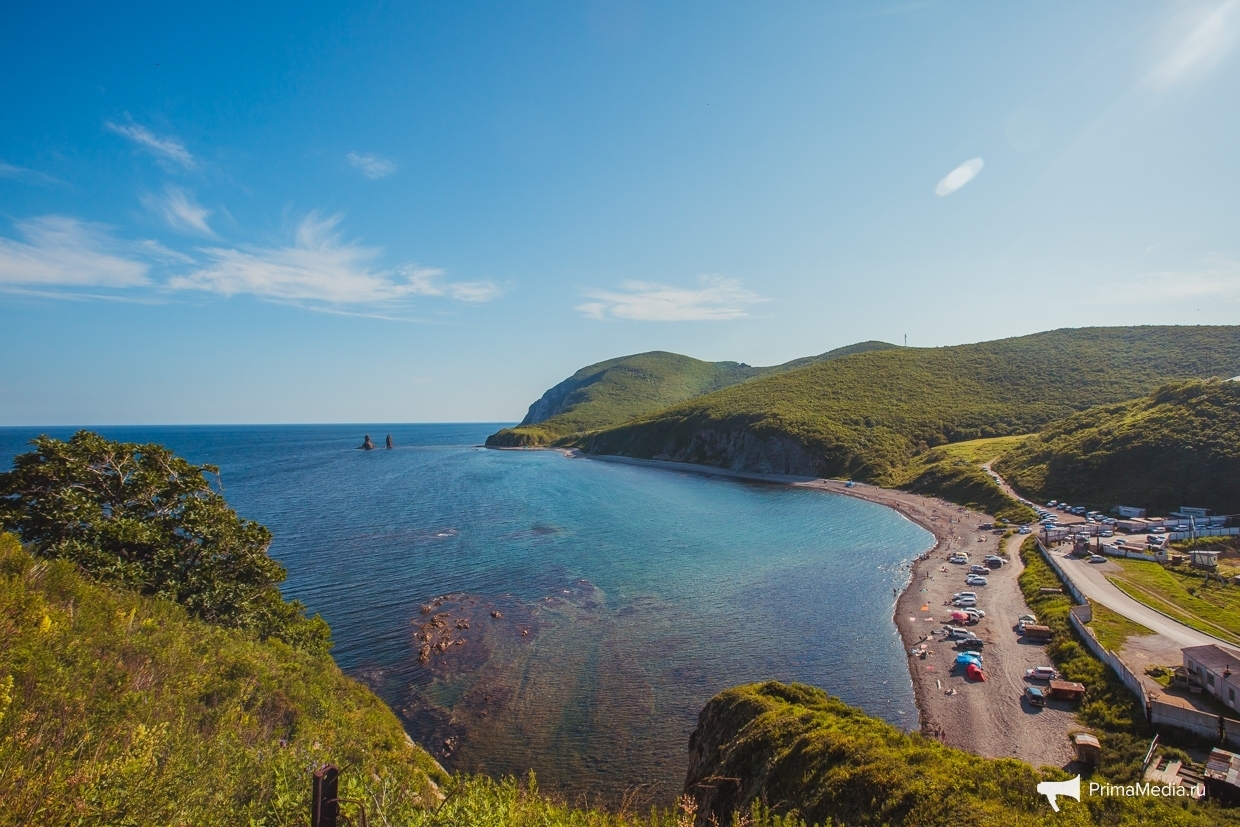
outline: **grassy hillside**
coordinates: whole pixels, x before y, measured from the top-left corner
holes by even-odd
[[[439,800],[438,788],[450,779],[424,751],[410,743],[393,713],[363,686],[344,676],[329,657],[300,651],[276,640],[260,642],[238,630],[224,629],[190,618],[180,605],[88,582],[67,561],[38,561],[25,553],[12,535],[0,535],[0,802],[0,824],[219,825],[301,823],[309,807],[308,767],[330,761],[342,768],[350,793],[390,817],[408,816]]]
[[[889,484],[914,456],[940,444],[1030,432],[1052,421],[1096,404],[1131,399],[1173,379],[1240,373],[1240,327],[1131,327],[1070,329],[978,344],[928,349],[896,348],[855,354],[744,382],[583,438],[579,443],[590,452],[685,461],[737,469],[854,477]]]
[[[917,455],[906,465],[890,474],[886,483],[920,494],[942,498],[1013,523],[1031,522],[1036,516],[1032,509],[1019,503],[1004,492],[981,466],[1029,438],[1026,434],[973,440],[941,446]]]
[[[732,814],[758,799],[769,803],[776,812],[797,811],[808,823],[921,827],[970,827],[977,825],[1181,825],[1237,824],[1237,814],[1208,804],[1183,805],[1154,797],[1130,799],[1083,795],[1081,802],[1060,798],[1061,813],[1054,813],[1036,789],[1038,781],[1070,777],[1059,769],[1039,771],[1013,759],[983,759],[917,735],[904,733],[812,687],[771,682],[730,689],[710,700],[690,741],[691,765],[686,787],[698,800],[700,826],[713,815],[721,825],[731,823]]]
[[[1054,423],[1002,458],[996,467],[1017,489],[1038,500],[1054,498],[1105,509],[1120,504],[1144,507],[1152,513],[1166,513],[1184,505],[1210,508],[1219,513],[1240,513],[1240,382],[1196,382],[1170,384],[1143,398],[1120,404],[1095,407]]]
[[[524,420],[515,428],[502,430],[486,440],[488,445],[507,447],[549,445],[584,433],[620,423],[746,380],[845,355],[894,346],[879,342],[863,342],[775,367],[753,367],[734,362],[706,362],[677,354],[657,351],[617,358],[586,367],[549,390],[531,406]]]

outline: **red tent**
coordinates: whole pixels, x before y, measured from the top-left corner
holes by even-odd
[[[958,610],[954,610],[951,615],[953,620],[960,622],[967,621],[969,617],[967,613]]]
[[[986,679],[983,670],[975,664],[971,663],[966,667],[966,674],[968,678],[978,681],[985,681]]]

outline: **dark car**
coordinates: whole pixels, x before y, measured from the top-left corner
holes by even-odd
[[[1025,688],[1024,697],[1031,706],[1042,707],[1046,706],[1046,695],[1042,688],[1035,686],[1029,686]]]
[[[960,650],[978,651],[982,650],[984,646],[984,640],[975,637],[961,640],[956,643],[956,648]]]

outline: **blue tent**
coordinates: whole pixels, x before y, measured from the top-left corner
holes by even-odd
[[[982,665],[982,656],[974,652],[962,652],[957,655],[955,662],[957,666],[966,666],[971,663],[981,667]]]

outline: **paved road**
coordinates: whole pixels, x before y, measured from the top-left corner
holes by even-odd
[[[1087,561],[1071,557],[1065,546],[1051,551],[1071,580],[1086,597],[1150,629],[1181,647],[1215,644],[1228,645],[1216,638],[1186,626],[1162,614],[1126,595],[1106,578],[1107,573],[1115,573],[1121,570],[1115,563],[1092,564]]]

